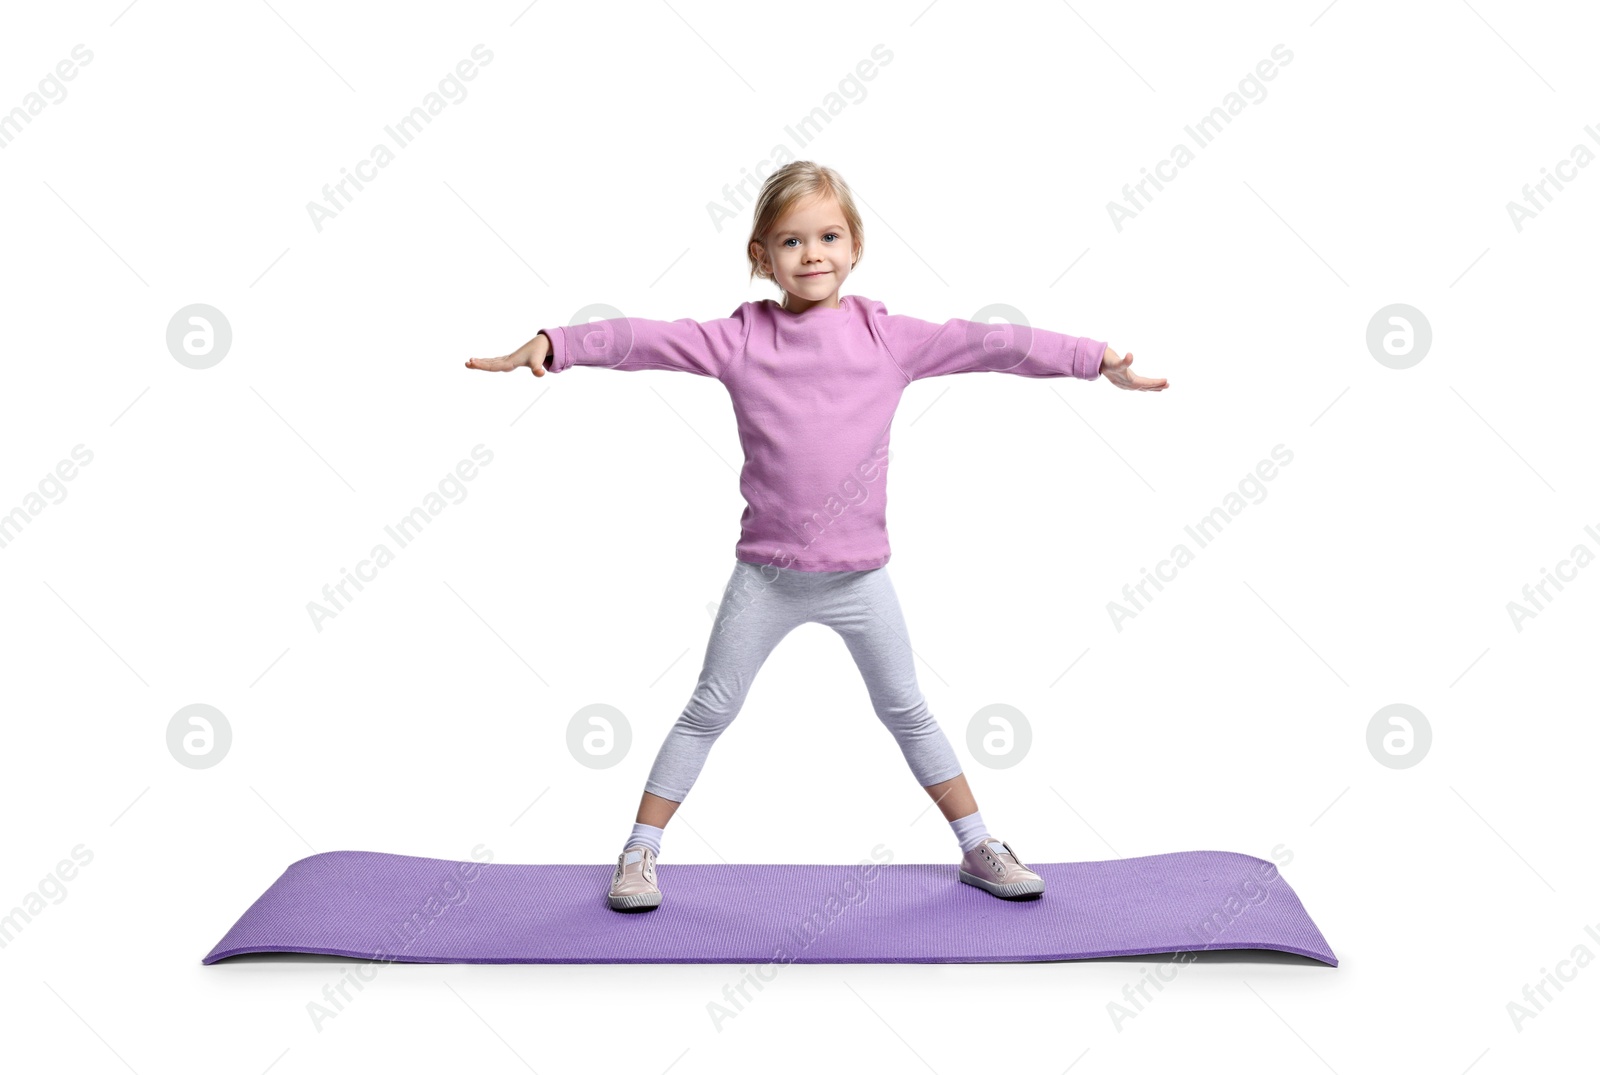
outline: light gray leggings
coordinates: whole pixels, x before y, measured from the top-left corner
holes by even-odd
[[[840,633],[862,676],[878,718],[893,734],[919,785],[925,787],[958,776],[963,769],[942,729],[931,714],[916,679],[906,626],[885,566],[863,571],[811,572],[736,561],[712,629],[698,683],[688,703],[664,740],[645,785],[647,792],[682,803],[699,774],[714,742],[739,713],[755,675],[779,641],[797,626],[809,622],[823,623]]]

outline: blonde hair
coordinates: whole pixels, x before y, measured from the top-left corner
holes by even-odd
[[[832,196],[838,202],[853,243],[852,270],[864,254],[864,237],[862,223],[848,185],[834,169],[808,161],[794,161],[773,172],[765,181],[755,204],[754,217],[747,253],[751,266],[751,278],[774,279],[771,272],[763,268],[750,244],[764,244],[764,238],[792,206],[818,196]]]

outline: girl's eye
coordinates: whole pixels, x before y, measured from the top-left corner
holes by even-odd
[[[794,237],[785,239],[783,245],[787,248],[791,242],[798,242],[798,239]],[[825,237],[836,238],[843,238],[837,233],[828,233]]]

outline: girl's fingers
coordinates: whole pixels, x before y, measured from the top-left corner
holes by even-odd
[[[1168,385],[1165,378],[1148,378],[1128,372],[1109,378],[1119,387],[1131,390],[1158,390],[1163,389]]]
[[[523,349],[511,355],[489,358],[469,358],[464,364],[469,368],[502,372],[512,370],[524,365],[528,366],[535,376],[543,376],[546,371],[543,367],[543,360],[535,361],[531,353]]]

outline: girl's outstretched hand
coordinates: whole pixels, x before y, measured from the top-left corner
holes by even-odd
[[[1132,351],[1124,355],[1119,355],[1108,345],[1103,356],[1100,371],[1114,384],[1123,389],[1151,391],[1161,391],[1169,385],[1165,378],[1147,378],[1131,372],[1129,368],[1134,358]]]
[[[510,355],[494,358],[470,358],[464,363],[468,368],[491,371],[509,371],[525,365],[529,367],[535,376],[542,377],[548,368],[547,357],[550,352],[550,340],[541,332]]]

